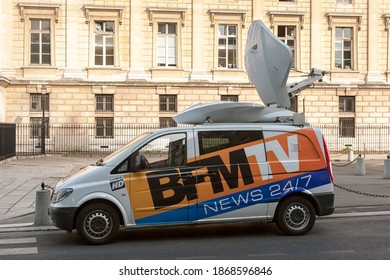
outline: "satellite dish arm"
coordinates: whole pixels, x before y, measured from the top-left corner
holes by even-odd
[[[300,91],[304,90],[309,87],[315,82],[318,81],[322,82],[322,80],[324,76],[327,72],[316,68],[312,68],[308,78],[305,80],[287,86],[287,90],[289,97],[294,97],[298,95]]]

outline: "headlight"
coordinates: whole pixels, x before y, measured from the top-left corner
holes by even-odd
[[[54,193],[52,197],[52,203],[56,203],[63,200],[69,196],[73,191],[73,189],[71,188],[63,188],[65,189],[61,189]]]

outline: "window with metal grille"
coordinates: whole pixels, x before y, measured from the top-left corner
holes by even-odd
[[[42,118],[40,117],[31,117],[30,120],[30,138],[41,138],[42,126]],[[44,119],[45,125],[45,138],[50,138],[49,123],[50,120],[49,117],[45,117],[45,121]]]
[[[95,35],[95,65],[108,66],[114,66],[114,43],[115,21],[95,21],[95,27],[94,31]]]
[[[99,94],[95,96],[96,102],[96,111],[99,112],[113,112],[114,110],[114,103],[113,105],[114,100],[113,95],[101,95]]]
[[[221,101],[227,101],[238,102],[238,95],[221,95]]]
[[[94,119],[96,120],[96,137],[99,138],[112,138],[114,135],[114,118],[110,117],[98,117]]]
[[[296,41],[296,27],[294,26],[278,26],[277,30],[277,34],[278,38],[282,41],[288,46],[289,46],[292,52],[292,57],[293,59],[292,64],[292,68],[295,68],[295,64],[296,58],[295,59]]]
[[[353,63],[352,59],[353,55],[353,28],[349,27],[336,27],[335,30],[336,34],[335,35],[335,68],[342,69],[353,69]]]
[[[48,94],[44,95],[40,94],[30,94],[30,111],[33,112],[38,112],[43,110],[44,108],[46,112],[47,111],[50,111],[50,107],[49,104],[50,104],[49,100],[49,96]]]
[[[160,112],[177,112],[177,96],[175,95],[160,95],[159,98],[159,104]]]
[[[230,25],[222,24],[218,26],[218,68],[237,68],[237,25]]]
[[[173,67],[177,66],[177,27],[176,23],[158,23],[157,44],[157,66],[166,67]]]
[[[355,118],[347,117],[343,118],[339,118],[339,133],[340,137],[355,137]]]
[[[172,127],[176,127],[177,125],[177,123],[170,117],[161,117],[160,116],[159,121],[160,128]]]
[[[51,65],[51,40],[50,19],[31,19],[30,22],[30,64],[36,64]]]
[[[355,97],[353,96],[339,96],[339,112],[355,112]]]

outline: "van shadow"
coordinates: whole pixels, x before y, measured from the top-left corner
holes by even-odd
[[[279,230],[275,224],[256,223],[252,222],[253,223],[242,223],[222,224],[204,225],[166,226],[155,228],[142,228],[127,230],[129,231],[122,230],[119,235],[117,241],[134,240],[148,240],[152,241],[157,240],[172,240],[177,239],[184,240],[182,239],[204,238],[206,239],[239,237],[258,236],[283,235],[283,233]]]

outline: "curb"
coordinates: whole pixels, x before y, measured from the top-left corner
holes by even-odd
[[[54,226],[50,225],[41,226],[37,226],[32,223],[22,223],[18,224],[10,224],[0,225],[0,233],[13,232],[24,232],[43,231],[57,231],[61,230]]]

